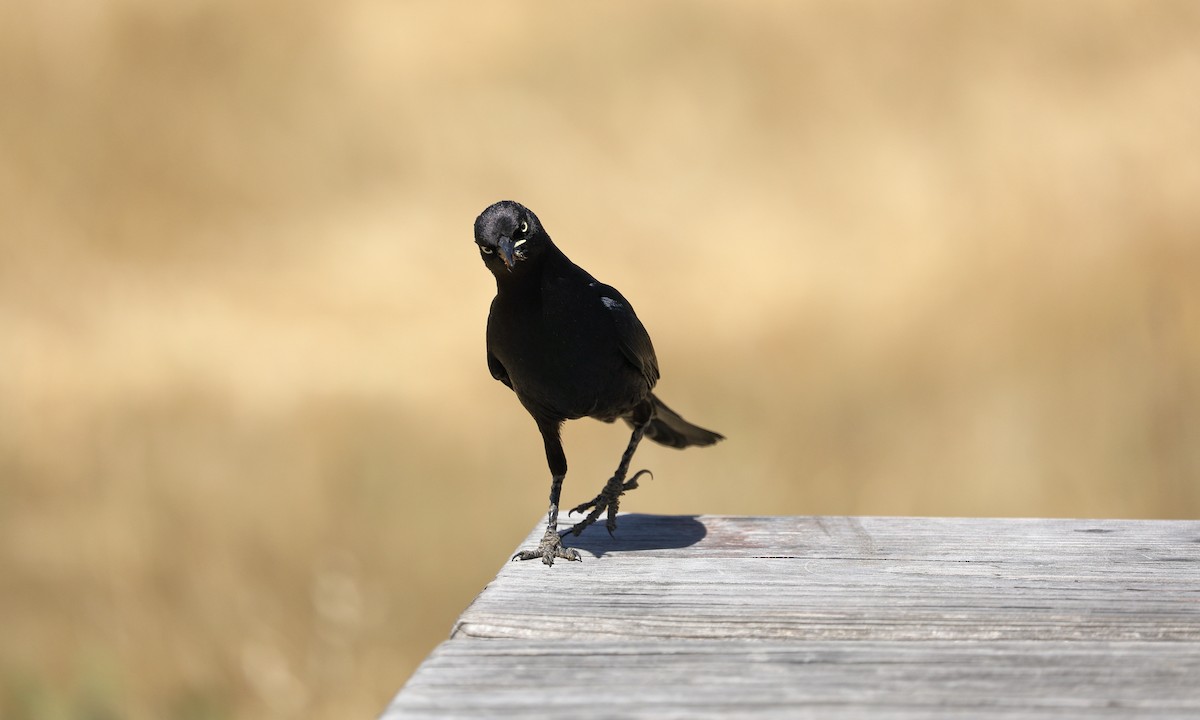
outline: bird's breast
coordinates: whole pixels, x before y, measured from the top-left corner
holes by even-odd
[[[586,303],[544,297],[540,303],[507,303],[500,299],[494,304],[488,325],[488,346],[506,370],[518,396],[529,409],[542,408],[545,414],[567,419],[589,416],[609,418],[619,416],[649,393],[645,380],[623,355],[611,320],[598,302]]]

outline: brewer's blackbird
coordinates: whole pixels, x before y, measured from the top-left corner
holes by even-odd
[[[606,528],[615,530],[620,495],[635,488],[643,470],[626,479],[631,459],[642,436],[674,448],[712,445],[724,436],[691,424],[669,409],[651,392],[660,376],[652,342],[629,302],[614,288],[603,284],[569,260],[552,241],[535,214],[517,202],[501,201],[485,209],[475,221],[474,236],[483,260],[498,284],[487,323],[487,362],[492,376],[513,390],[540,429],[552,478],[546,533],[536,549],[517,552],[513,560],[539,559],[551,566],[556,558],[580,560],[578,552],[563,546],[557,527],[559,499],[568,464],[559,434],[563,421],[587,416],[607,422],[623,419],[634,430],[615,472],[595,498],[574,508],[571,513],[590,511],[580,522],[561,534],[579,534],[607,511]]]

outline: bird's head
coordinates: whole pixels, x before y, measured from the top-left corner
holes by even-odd
[[[500,201],[486,208],[475,221],[474,228],[475,240],[486,266],[499,277],[503,273],[517,273],[540,253],[549,243],[549,239],[535,214],[520,204],[513,201]]]

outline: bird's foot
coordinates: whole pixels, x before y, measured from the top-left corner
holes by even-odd
[[[575,514],[590,510],[585,518],[562,534],[570,533],[577,536],[585,529],[592,524],[607,510],[606,528],[611,536],[617,527],[616,518],[619,507],[619,497],[626,492],[638,488],[638,478],[644,474],[653,475],[649,470],[644,469],[639,471],[626,481],[622,476],[613,476],[598,495],[592,500],[581,504],[570,510],[569,514]]]
[[[560,558],[570,561],[580,561],[581,557],[577,551],[563,546],[559,533],[554,528],[548,528],[543,538],[536,549],[519,551],[512,557],[510,561],[541,559],[544,564],[552,566],[556,558]]]

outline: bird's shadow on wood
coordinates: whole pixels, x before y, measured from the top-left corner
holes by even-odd
[[[697,516],[673,516],[630,513],[618,515],[618,527],[611,537],[601,521],[587,529],[579,536],[567,535],[564,539],[566,545],[599,557],[608,552],[626,552],[683,548],[695,545],[707,535],[707,529]]]

